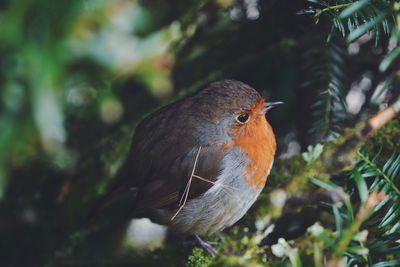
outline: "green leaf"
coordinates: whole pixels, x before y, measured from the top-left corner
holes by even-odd
[[[398,202],[396,202],[391,206],[379,225],[380,228],[386,227],[387,226],[396,220],[398,220],[400,215],[400,203]]]
[[[347,210],[347,214],[349,218],[349,219],[351,222],[354,221],[354,213],[353,208],[350,201],[346,201],[345,203]]]
[[[390,267],[395,266],[400,264],[400,260],[388,260],[390,261],[385,261],[377,263],[371,266],[374,267]]]
[[[333,188],[337,187],[336,185],[330,182],[320,180],[316,178],[310,178],[310,181],[316,185],[329,191],[330,190],[335,189]]]
[[[382,20],[388,15],[388,11],[384,11],[376,17],[371,19],[371,20],[363,24],[355,30],[350,33],[347,38],[348,43],[349,42],[352,42],[357,39],[364,34],[368,32],[378,23]]]
[[[353,172],[354,179],[355,179],[360,197],[361,201],[364,203],[368,199],[369,191],[364,179],[359,172],[355,169]]]
[[[395,159],[395,154],[392,154],[391,156],[385,164],[382,169],[384,173],[385,171],[385,174],[390,167],[392,163]]]
[[[391,186],[391,184],[386,182],[386,180],[384,184],[384,185],[381,189],[380,191],[384,193],[386,193],[390,192]]]
[[[318,235],[318,238],[323,241],[323,242],[329,246],[333,246],[335,245],[335,241],[329,236],[324,232],[322,232],[322,233]]]
[[[361,245],[353,245],[355,246],[350,246],[347,251],[353,253],[358,253],[360,251],[365,249],[365,247]]]
[[[384,84],[383,86],[376,94],[374,93],[371,99],[371,103],[376,103],[377,99],[386,91],[389,89],[396,77],[396,72],[394,71],[388,76],[384,82]]]
[[[391,51],[390,52],[382,61],[379,66],[379,70],[383,72],[387,70],[388,68],[398,56],[400,53],[400,47],[397,47]]]
[[[392,247],[379,250],[378,249],[375,253],[383,254],[396,253],[400,252],[400,245],[398,245],[393,247]],[[390,242],[394,242],[397,240],[390,240]]]
[[[337,233],[337,239],[341,239],[343,232],[343,223],[342,218],[339,211],[338,207],[336,205],[332,205],[332,207],[333,213],[335,217],[335,221]]]
[[[304,10],[300,10],[295,13],[298,15],[313,14],[314,14],[320,11],[320,9],[302,9]]]
[[[382,237],[371,244],[367,247],[371,250],[376,250],[391,243],[392,242],[396,242],[399,238],[400,240],[400,234],[394,234],[387,237]]]
[[[384,236],[388,236],[399,231],[400,227],[400,221],[398,222],[390,229],[384,233]]]
[[[353,2],[355,3],[351,5],[343,10],[339,15],[341,19],[347,18],[348,17],[358,10],[360,9],[369,3],[372,0],[359,0],[361,1]]]
[[[379,203],[378,204],[373,210],[374,213],[378,211],[382,208],[390,201],[392,200],[389,198],[387,198],[385,199]]]
[[[364,178],[375,177],[381,174],[379,172],[375,170],[370,170],[372,171],[367,171],[362,173],[361,176]]]
[[[387,175],[392,178],[395,178],[397,175],[398,171],[400,167],[400,156],[399,154],[395,160],[392,160],[395,162],[392,162],[390,167],[387,171]]]
[[[310,163],[318,158],[321,154],[323,150],[323,145],[321,144],[316,144],[315,146],[311,146],[311,145],[307,147],[307,152],[303,152],[302,155],[304,159],[307,163]]]

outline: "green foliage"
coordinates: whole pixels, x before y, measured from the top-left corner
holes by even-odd
[[[305,67],[310,75],[302,86],[309,87],[319,88],[317,101],[312,105],[314,118],[312,127],[310,131],[318,134],[322,137],[327,137],[338,136],[341,132],[342,127],[349,118],[346,112],[345,93],[347,89],[344,65],[345,67],[343,56],[344,55],[343,48],[331,41],[328,45],[310,49],[305,55],[305,60],[307,60]]]
[[[302,155],[304,159],[307,163],[309,163],[313,161],[318,158],[321,154],[323,150],[323,146],[322,144],[318,144],[314,146],[308,146],[307,148],[307,152],[303,152]]]
[[[373,30],[376,33],[375,38],[377,44],[380,40],[381,35],[390,33],[390,25],[392,22],[391,15],[393,15],[394,4],[389,1],[371,0],[366,0],[352,1],[344,0],[340,1],[310,0],[308,1],[314,4],[307,9],[297,12],[300,14],[313,14],[317,24],[319,21],[321,16],[328,16],[331,22],[331,30],[328,39],[329,40],[335,30],[345,37],[347,36],[347,41],[351,42],[357,39],[363,35]]]
[[[211,265],[212,261],[212,256],[210,255],[206,255],[206,253],[203,249],[199,248],[195,247],[197,248],[194,248],[191,254],[188,258],[187,266],[190,267],[207,267]]]
[[[322,266],[324,260],[331,263],[344,262],[349,266],[354,264],[376,266],[384,266],[389,263],[393,264],[398,262],[391,259],[400,257],[400,248],[398,244],[400,224],[400,195],[398,178],[400,173],[400,154],[393,154],[383,167],[378,167],[365,153],[359,152],[360,157],[353,170],[344,173],[335,180],[337,184],[327,183],[314,178],[313,182],[327,190],[331,190],[336,186],[342,186],[349,194],[349,198],[343,203],[332,204],[324,203],[334,220],[335,224],[334,231],[317,224],[309,228],[312,238],[317,240],[319,253],[323,255],[318,262],[314,262],[315,266]],[[303,261],[307,259],[304,249],[301,245],[294,245],[300,249]],[[381,192],[379,198],[376,192]]]
[[[321,36],[328,42],[325,47],[320,46],[316,49],[312,49],[304,56],[307,63],[306,68],[311,74],[303,85],[310,86],[316,86],[320,88],[320,94],[314,106],[314,112],[315,120],[310,132],[317,132],[323,137],[331,135],[336,136],[341,132],[341,128],[350,118],[346,108],[344,97],[348,91],[350,84],[346,83],[345,71],[344,67],[346,59],[343,42],[353,43],[357,46],[366,41],[360,40],[374,38],[374,46],[379,47],[389,42],[390,46],[387,54],[380,63],[379,70],[385,73],[382,81],[383,86],[373,94],[373,98],[367,100],[376,105],[376,99],[390,89],[397,90],[393,85],[396,70],[390,68],[396,61],[400,52],[397,46],[399,38],[398,16],[399,4],[394,1],[365,0],[355,1],[320,1],[311,0],[311,5],[306,9],[300,10],[297,14],[313,14],[316,23],[322,24],[329,29]],[[323,22],[319,21],[324,18]]]

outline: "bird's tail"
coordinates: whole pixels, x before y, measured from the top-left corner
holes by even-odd
[[[108,193],[97,200],[91,210],[88,214],[88,219],[93,219],[101,217],[106,218],[113,220],[129,219],[129,212],[132,208],[134,206],[137,194],[137,188],[132,188],[120,187],[110,191]]]

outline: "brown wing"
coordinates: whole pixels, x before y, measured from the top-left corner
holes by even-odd
[[[201,149],[197,162],[195,174],[205,178],[211,182],[209,182],[194,178],[191,183],[189,194],[189,199],[204,193],[211,185],[218,175],[221,162],[227,151],[202,142],[197,130],[198,122],[190,119],[184,113],[174,114],[181,111],[174,108],[175,103],[154,113],[140,123],[134,136],[130,152],[119,174],[105,198],[101,201],[103,206],[111,205],[114,201],[132,199],[130,205],[134,207],[133,215],[137,216],[151,209],[177,205],[184,191],[193,170],[197,153]],[[132,198],[126,198],[125,195],[133,196],[134,191],[135,199],[133,204]],[[183,107],[185,103],[178,106]]]
[[[190,188],[188,192],[188,199],[194,198],[200,195],[210,188],[218,175],[221,161],[224,155],[223,151],[214,148],[209,146],[200,148],[199,146],[186,153],[181,154],[170,162],[165,162],[168,169],[154,167],[154,172],[148,178],[147,182],[140,187],[135,206],[134,214],[140,214],[150,209],[171,207],[171,209],[176,208],[181,198],[184,197],[186,187],[190,182]],[[196,156],[199,151],[199,155],[196,161]],[[172,156],[170,151],[168,156]],[[192,172],[196,175],[192,177]],[[203,178],[195,177],[198,176]]]

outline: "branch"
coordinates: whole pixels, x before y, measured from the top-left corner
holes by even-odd
[[[329,180],[331,176],[344,170],[352,166],[358,155],[358,148],[363,145],[371,135],[399,114],[400,110],[400,97],[396,102],[373,116],[368,120],[358,124],[352,129],[346,130],[344,136],[332,140],[324,145],[324,149],[320,156],[315,160],[306,165],[299,154],[289,159],[280,159],[274,167],[270,179],[269,187],[267,184],[267,190],[273,188],[285,192],[286,200],[299,195],[309,192],[309,179],[315,177],[327,181]],[[282,205],[274,206],[274,210],[269,212],[275,219],[282,214],[282,210],[286,201]],[[301,158],[301,162],[294,163],[295,157]],[[273,203],[274,194],[269,194],[270,201]],[[291,165],[295,165],[294,169]]]

